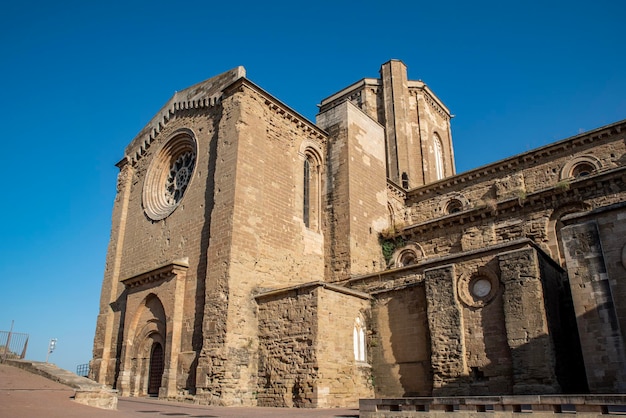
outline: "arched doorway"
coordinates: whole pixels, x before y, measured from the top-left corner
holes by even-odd
[[[158,342],[154,342],[151,349],[150,361],[149,370],[149,380],[147,394],[158,396],[159,390],[161,386],[162,377],[164,369],[164,353],[162,345]]]

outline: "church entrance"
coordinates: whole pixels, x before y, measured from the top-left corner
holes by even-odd
[[[158,396],[160,386],[161,386],[162,377],[164,369],[164,354],[162,345],[158,342],[154,342],[151,349],[150,361],[149,370],[149,375],[148,394],[151,395]]]

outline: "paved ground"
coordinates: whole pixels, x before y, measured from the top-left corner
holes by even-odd
[[[86,406],[73,401],[74,389],[18,368],[0,363],[0,418],[38,418],[42,417],[53,418],[116,418],[139,417],[143,418],[158,417],[187,417],[191,418],[218,417],[269,417],[276,418],[299,417],[321,418],[358,417],[358,409],[308,409],[217,407],[181,404],[180,403],[159,401],[151,398],[119,398],[117,411],[107,410]]]

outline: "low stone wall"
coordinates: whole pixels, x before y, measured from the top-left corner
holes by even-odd
[[[94,407],[106,409],[117,409],[118,394],[116,390],[112,390],[89,379],[60,368],[53,364],[26,360],[6,360],[5,364],[25,370],[31,373],[36,374],[51,380],[73,388],[75,392],[74,400],[79,403]]]
[[[597,417],[609,414],[618,414],[623,415],[626,411],[626,395],[530,395],[526,396],[496,396],[474,397],[432,397],[384,399],[360,399],[360,418],[431,418],[435,415],[443,413],[452,413],[451,418],[466,418],[491,417],[495,418],[514,417],[521,413],[532,413],[534,417],[554,416],[554,414],[567,413],[586,418]]]

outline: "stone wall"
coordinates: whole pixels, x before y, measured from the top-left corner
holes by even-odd
[[[441,396],[466,395],[491,395],[505,393],[554,393],[560,390],[557,379],[557,359],[555,355],[555,339],[563,338],[563,325],[572,325],[573,313],[571,305],[561,304],[553,299],[563,298],[562,270],[526,239],[428,260],[380,274],[363,276],[349,280],[345,285],[375,295],[375,302],[373,306],[371,348],[374,360],[373,367],[374,382],[382,381],[376,396],[399,397],[412,393]],[[580,365],[568,364],[572,376],[581,370]],[[568,346],[567,351],[576,352],[575,346]],[[562,346],[568,343],[559,341]]]
[[[319,283],[313,283],[257,296],[259,333],[259,361],[258,406],[308,407],[356,407],[359,398],[372,396],[370,373],[370,366],[355,360],[353,344],[353,332],[356,318],[360,316],[367,317],[369,303],[367,295],[352,292]]]
[[[319,376],[316,382],[317,392],[317,407],[347,407],[354,408],[358,406],[359,399],[374,396],[371,374],[371,361],[367,352],[364,361],[355,360],[354,334],[355,324],[358,317],[364,327],[365,344],[369,333],[370,297],[366,294],[330,285],[318,288],[319,308],[318,321],[319,333],[315,346],[319,353],[318,358]]]
[[[387,185],[385,173],[385,156],[383,131],[382,127],[349,102],[345,102],[317,116],[317,121],[319,126],[328,131],[333,140],[329,142],[330,158],[328,162],[328,188],[326,221],[328,228],[325,251],[326,261],[326,276],[328,281],[338,281],[354,275],[367,273],[379,270],[385,266],[378,242],[380,232],[389,227],[389,218],[387,204]]]
[[[442,215],[441,211],[442,203],[460,193],[467,198],[470,207],[491,206],[494,200],[499,201],[514,197],[523,200],[533,193],[554,187],[565,188],[574,180],[569,172],[564,168],[571,167],[573,161],[586,157],[592,159],[599,172],[611,170],[621,166],[626,149],[621,131],[612,126],[576,136],[521,155],[512,157],[447,178],[440,182],[411,190],[407,197],[407,205],[415,208],[413,222],[419,222]]]
[[[125,162],[121,165],[120,184],[115,206],[120,210],[114,212],[111,242],[107,258],[102,304],[112,306],[117,313],[113,321],[100,330],[103,322],[99,320],[96,341],[102,336],[110,346],[106,348],[115,356],[119,356],[123,342],[119,338],[122,334],[124,315],[134,315],[125,310],[126,296],[120,281],[152,270],[178,259],[186,259],[189,265],[184,287],[185,294],[182,318],[181,352],[198,352],[201,346],[202,318],[204,307],[204,280],[210,220],[205,208],[212,206],[213,196],[206,193],[207,189],[211,191],[215,166],[211,162],[215,155],[214,145],[216,141],[221,109],[214,107],[206,107],[196,112],[180,111],[171,117],[141,156],[133,162]],[[198,148],[195,173],[186,191],[184,202],[168,217],[167,221],[154,222],[145,215],[142,197],[146,173],[152,162],[167,141],[180,132],[189,132],[195,138]],[[117,370],[110,367],[105,374],[97,377],[110,385]],[[193,370],[184,370],[185,374],[193,374]],[[108,326],[112,331],[106,332]]]
[[[319,312],[317,287],[313,286],[257,297],[258,304],[259,350],[258,406],[301,407],[314,407],[317,403],[315,382],[319,376],[318,354],[316,348],[319,332],[317,316]]]
[[[612,247],[614,240],[622,240],[611,233],[600,237],[597,220],[581,218],[577,223],[575,217],[569,219],[570,224],[562,229],[564,251],[572,289],[572,294],[589,387],[591,393],[600,393],[624,391],[626,387],[626,377],[623,372],[626,368],[626,355],[623,335],[620,328],[616,307],[622,305],[621,301],[615,298],[607,270],[607,264],[602,245],[602,237]],[[599,216],[604,226],[613,214],[606,213]],[[618,294],[622,289],[616,285]]]
[[[205,346],[200,363],[204,376],[214,376],[197,384],[203,388],[202,397],[208,402],[217,402],[230,405],[254,405],[257,401],[254,395],[257,383],[258,361],[257,320],[252,295],[261,290],[295,285],[322,278],[324,231],[305,226],[302,217],[303,158],[307,148],[314,148],[321,157],[325,155],[325,135],[252,84],[243,82],[230,86],[221,102],[224,107],[232,106],[234,110],[229,119],[236,122],[232,135],[220,139],[234,149],[232,154],[218,154],[226,176],[234,181],[225,189],[217,188],[216,193],[232,196],[220,210],[232,217],[223,227],[229,236],[227,242],[209,241],[209,253],[225,259],[221,262],[224,288],[212,294],[207,292],[207,301],[218,299],[217,303],[208,303],[205,313],[206,321],[223,321],[225,337],[221,346],[216,346],[208,334],[205,339]],[[225,299],[227,303],[224,312],[218,312],[214,307],[224,303]]]
[[[372,309],[371,334],[369,341],[375,397],[428,396],[432,394],[431,349],[430,336],[427,319],[424,286],[416,283],[414,285],[390,291],[375,292]]]

